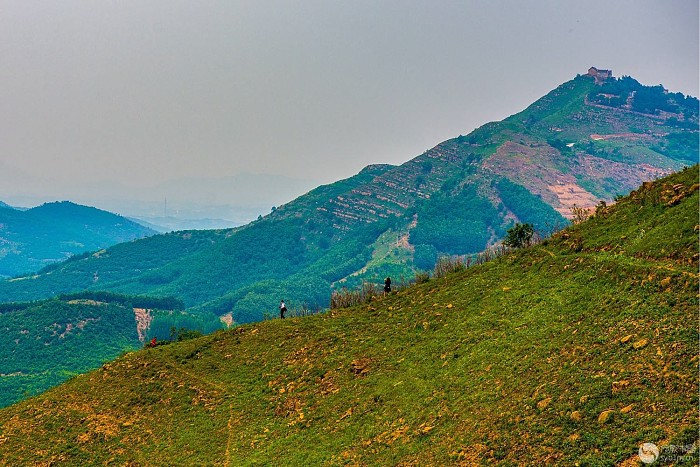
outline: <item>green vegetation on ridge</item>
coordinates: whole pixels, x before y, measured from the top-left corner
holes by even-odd
[[[564,230],[536,247],[518,250],[499,259],[402,290],[365,305],[306,318],[267,321],[165,347],[134,352],[44,394],[0,411],[0,458],[7,466],[25,463],[191,465],[569,465],[592,466],[637,463],[639,444],[652,441],[661,447],[698,445],[697,317],[698,261],[697,228],[698,166],[644,187],[610,207],[601,207],[592,219]],[[674,465],[698,465],[698,449]]]
[[[94,369],[125,352],[137,349],[154,337],[159,341],[171,339],[171,328],[183,328],[209,333],[224,327],[216,315],[201,313],[193,314],[182,311],[183,305],[178,299],[129,296],[104,292],[82,292],[34,302],[0,304],[0,364],[0,407],[4,407],[24,398],[38,394],[77,375]],[[141,336],[139,330],[136,309],[141,309]]]
[[[0,406],[6,406],[24,397],[37,394],[64,381],[72,376],[89,371],[116,357],[122,352],[139,348],[139,343],[133,311],[122,306],[106,304],[70,303],[59,300],[48,300],[25,309],[0,313],[0,348],[4,349],[0,356]]]

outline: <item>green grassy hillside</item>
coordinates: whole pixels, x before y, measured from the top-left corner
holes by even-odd
[[[42,395],[0,410],[0,462],[4,465],[40,464],[205,465],[639,465],[638,445],[650,441],[662,447],[698,445],[697,317],[698,299],[698,166],[657,182],[645,185],[612,207],[600,208],[594,218],[569,228],[534,248],[516,251],[494,261],[399,291],[361,306],[304,318],[268,321],[168,346],[134,352]],[[697,449],[675,465],[697,465]]]

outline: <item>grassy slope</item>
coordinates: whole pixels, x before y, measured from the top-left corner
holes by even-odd
[[[307,318],[265,322],[175,345],[135,352],[40,396],[0,411],[0,461],[3,465],[56,461],[72,464],[109,462],[160,465],[351,465],[540,464],[549,460],[561,465],[611,465],[635,459],[639,443],[686,444],[697,440],[697,220],[697,166],[652,187],[643,189],[593,220],[570,229],[541,245],[459,273],[407,289],[365,306]]]

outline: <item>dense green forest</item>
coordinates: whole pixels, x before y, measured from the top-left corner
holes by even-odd
[[[498,211],[488,199],[479,195],[474,187],[466,185],[454,195],[441,192],[437,194],[427,202],[419,203],[417,208],[418,224],[410,231],[410,240],[412,244],[432,246],[440,253],[461,255],[478,253],[486,248],[493,235],[500,239],[505,232],[501,227],[500,216]]]
[[[645,86],[629,76],[624,76],[620,78],[609,78],[600,86],[592,90],[588,95],[589,100],[598,104],[621,108],[628,106],[634,111],[649,114],[657,115],[663,112],[678,114],[682,119],[692,125],[694,121],[697,127],[700,102],[697,98],[679,93],[668,92],[662,85],[650,86]]]
[[[193,314],[184,312],[182,302],[172,297],[148,297],[90,291],[65,295],[52,299],[21,303],[6,303],[0,305],[0,366],[0,407],[39,393],[72,377],[95,368],[125,352],[137,349],[154,337],[159,341],[167,341],[173,337],[173,330],[185,329],[206,334],[224,327],[218,317],[212,314],[203,313]],[[140,340],[137,330],[134,308],[149,309],[150,324]]]
[[[501,201],[504,207],[514,214],[520,222],[532,224],[537,232],[542,236],[546,237],[555,231],[561,230],[568,222],[562,215],[545,202],[539,197],[529,192],[526,188],[521,185],[514,183],[506,178],[500,177],[493,182],[500,195]]]
[[[0,313],[0,347],[3,351],[0,355],[0,406],[5,406],[27,396],[36,394],[64,381],[70,377],[90,370],[126,351],[133,350],[139,346],[133,311],[122,306],[107,304],[98,306],[78,303],[73,304],[60,300],[51,300],[26,308]]]

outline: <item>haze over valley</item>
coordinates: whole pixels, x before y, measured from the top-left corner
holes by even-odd
[[[15,1],[5,2],[0,23],[0,54],[4,72],[0,74],[0,200],[15,206],[32,207],[43,203],[68,200],[130,217],[196,219],[223,219],[235,225],[250,221],[314,188],[352,176],[371,163],[399,165],[433,147],[437,143],[511,116],[587,67],[612,68],[616,76],[630,75],[646,85],[662,84],[671,91],[698,96],[698,8],[694,1],[676,0],[662,3],[633,1],[545,2],[445,3],[437,7],[431,2],[264,2],[209,5],[159,0],[130,6],[74,2],[71,7]]]

